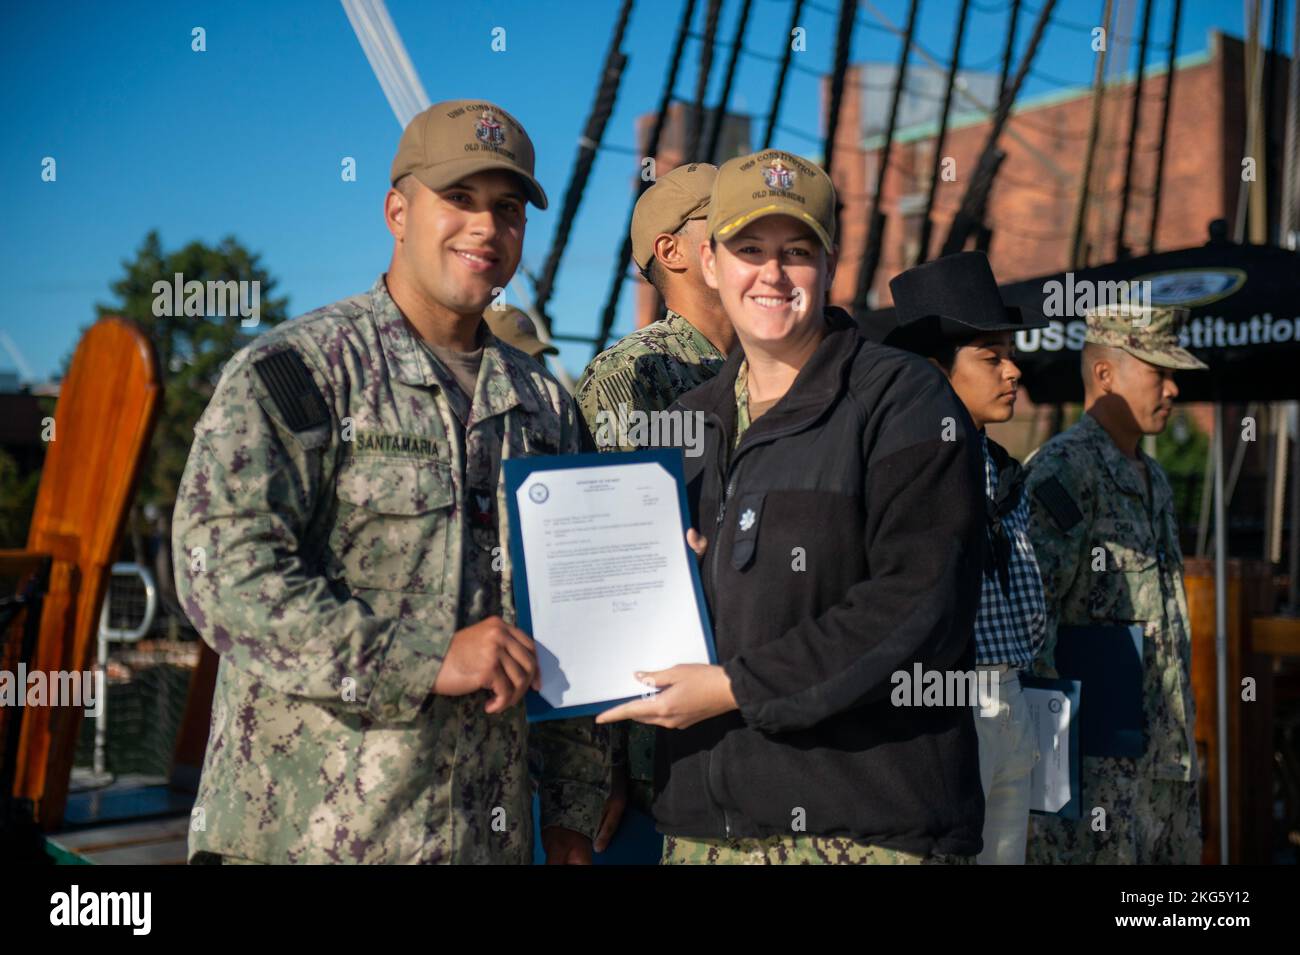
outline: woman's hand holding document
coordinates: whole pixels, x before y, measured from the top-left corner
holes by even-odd
[[[529,710],[534,719],[597,713],[618,702],[651,695],[652,691],[638,675],[651,677],[656,685],[701,682],[680,671],[705,670],[713,692],[728,681],[720,667],[713,667],[713,645],[694,556],[686,543],[686,507],[679,450],[654,450],[629,453],[526,458],[506,462],[507,496],[511,513],[511,545],[518,624],[536,643],[541,679],[541,693],[529,696]],[[638,718],[622,706],[606,718]]]

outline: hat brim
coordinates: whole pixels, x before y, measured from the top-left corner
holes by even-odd
[[[947,315],[927,315],[897,326],[885,336],[883,343],[911,350],[941,341],[964,342],[984,335],[1043,328],[1051,324],[1047,319],[1026,317],[1018,306],[1004,306],[1006,321],[978,325]]]
[[[954,337],[965,335],[1027,330],[1046,328],[1051,322],[1045,318],[1029,317],[1019,306],[1003,305],[1006,321],[987,324],[974,324],[959,318],[943,315],[938,316],[945,331],[950,331]]]
[[[474,174],[486,171],[499,170],[515,174],[524,185],[526,197],[537,209],[545,210],[548,205],[548,199],[539,182],[516,165],[504,159],[492,158],[488,156],[471,156],[440,163],[411,173],[423,184],[434,190],[444,189]]]
[[[822,225],[811,215],[802,209],[784,204],[769,204],[741,215],[717,226],[711,234],[719,240],[725,242],[735,237],[737,231],[747,225],[760,219],[775,216],[787,216],[808,226],[814,233],[828,253],[834,252],[834,244],[830,236]]]
[[[1209,370],[1209,366],[1182,347],[1176,347],[1167,350],[1153,351],[1122,346],[1116,346],[1128,353],[1148,363],[1158,367],[1179,370]]]

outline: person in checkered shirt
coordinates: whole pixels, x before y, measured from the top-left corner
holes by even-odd
[[[1032,727],[1019,683],[1020,670],[1028,669],[1042,641],[1046,610],[1039,571],[1028,535],[1029,507],[1020,464],[985,433],[985,425],[1009,421],[1013,417],[1020,375],[1014,360],[1014,333],[1019,330],[1046,326],[1046,320],[1026,321],[1017,308],[1004,306],[986,256],[979,251],[942,258],[899,274],[890,283],[899,324],[884,342],[925,356],[944,373],[980,432],[985,470],[987,523],[985,570],[975,628],[977,667],[998,671],[999,697],[982,701],[976,720],[981,778],[985,798],[984,847],[978,857],[979,864],[1023,864],[1026,856],[1030,775],[1038,756]]]

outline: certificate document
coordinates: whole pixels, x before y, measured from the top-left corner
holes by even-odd
[[[687,516],[680,450],[657,450],[517,459],[505,463],[507,501],[510,512],[513,585],[518,623],[536,641],[541,675],[540,700],[530,693],[529,714],[534,718],[566,717],[599,711],[651,692],[632,675],[687,663],[711,663],[715,659],[695,558],[686,541]]]
[[[1034,735],[1039,757],[1031,773],[1030,790],[1030,811],[1045,814],[1054,814],[1073,819],[1080,818],[1080,798],[1079,779],[1081,758],[1077,715],[1080,695],[1079,681],[1044,679],[1025,674],[1021,676],[1022,689]]]

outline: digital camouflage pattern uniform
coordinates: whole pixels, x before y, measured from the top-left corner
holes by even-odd
[[[975,857],[935,854],[927,856],[880,847],[845,838],[796,835],[785,835],[739,840],[688,839],[669,835],[665,837],[664,864],[804,865],[831,864],[849,865],[856,864],[898,865],[903,864],[974,864]]]
[[[529,728],[522,705],[489,717],[487,690],[455,698],[430,693],[454,632],[495,613],[514,622],[501,458],[579,451],[580,426],[570,399],[536,361],[484,333],[482,363],[471,405],[397,309],[381,276],[369,292],[319,309],[268,332],[230,361],[201,420],[178,494],[174,524],[177,586],[187,614],[221,661],[189,850],[263,862],[337,863],[528,863],[532,852],[530,765],[541,779],[541,821],[593,836],[609,789],[608,734],[590,720],[558,721]]]
[[[609,422],[602,429],[599,413],[604,411],[616,422],[622,408],[625,413],[664,411],[684,394],[715,376],[727,357],[684,317],[669,309],[665,318],[631,333],[592,360],[577,385],[574,397],[601,451],[635,451],[635,446],[619,443],[626,431]],[[611,726],[615,762],[628,764],[629,803],[649,814],[653,794],[655,727],[633,722],[623,722]]]
[[[1145,751],[1140,758],[1084,757],[1082,761],[1082,818],[1076,821],[1033,813],[1027,854],[1029,863],[1122,864],[1198,864],[1202,855],[1194,701],[1190,680],[1191,644],[1180,547],[1171,487],[1160,464],[1137,449],[1149,477],[1150,498],[1139,471],[1092,416],[1085,413],[1077,424],[1051,439],[1029,460],[1026,487],[1031,503],[1030,533],[1043,581],[1048,618],[1044,643],[1034,667],[1038,675],[1056,677],[1054,654],[1058,629],[1066,625],[1143,624]],[[1087,340],[1120,347],[1157,365],[1190,369],[1204,366],[1176,344],[1173,310],[1155,310],[1147,326],[1133,327],[1132,318],[1091,314]],[[1095,807],[1104,809],[1105,831],[1094,831]]]
[[[805,865],[814,864],[871,865],[935,864],[940,865],[975,864],[975,857],[936,853],[925,855],[897,850],[847,838],[792,833],[761,838],[710,839],[666,835],[662,860],[663,865]],[[747,362],[741,361],[734,388],[737,406],[737,433],[734,446],[738,446],[740,438],[751,423]]]
[[[602,441],[597,414],[603,411],[612,416],[608,421],[617,420],[620,410],[649,412],[665,410],[682,395],[712,379],[727,359],[700,331],[681,315],[669,310],[665,318],[631,333],[592,360],[579,381],[575,394],[580,409],[601,450],[635,451],[635,446],[618,444],[620,432],[612,427],[606,430],[609,440]]]

